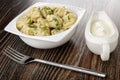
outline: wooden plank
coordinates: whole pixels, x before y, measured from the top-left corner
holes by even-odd
[[[78,6],[86,9],[87,11],[84,17],[78,26],[76,32],[69,42],[59,47],[52,49],[45,49],[47,50],[33,48],[25,44],[18,36],[8,33],[3,30],[6,25],[15,17],[25,9],[31,5],[37,2],[42,1],[43,3],[43,0],[12,0],[14,1],[8,0],[0,0],[0,80],[119,80],[120,78],[120,43],[118,43],[118,45],[115,51],[111,53],[111,56],[109,61],[103,62],[101,61],[100,57],[90,52],[86,45],[84,37],[84,32],[86,24],[92,12],[92,11],[99,10],[105,10],[117,26],[119,31],[120,31],[120,18],[119,13],[120,15],[120,9],[119,0],[76,0],[68,0],[61,2],[61,0],[45,0],[48,2],[55,2],[68,3],[68,1],[75,6]],[[42,59],[59,63],[64,64],[73,65],[82,67],[99,71],[105,72],[109,75],[105,78],[101,78],[80,73],[67,70],[47,65],[38,63],[34,63],[26,65],[22,65],[15,62],[10,59],[2,53],[2,50],[6,48],[8,46],[10,46],[22,53],[33,57]]]

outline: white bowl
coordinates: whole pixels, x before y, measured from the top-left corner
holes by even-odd
[[[77,27],[78,23],[80,23],[80,21],[82,18],[85,12],[85,11],[86,10],[81,8],[68,5],[55,3],[48,3],[40,2],[38,3],[37,3],[31,6],[24,11],[14,19],[5,27],[5,31],[6,31],[19,36],[24,42],[30,46],[35,47],[33,48],[38,48],[45,49],[57,47],[65,43],[69,40],[70,40],[70,39],[74,33]],[[41,7],[44,6],[64,6],[71,10],[72,11],[77,15],[77,20],[73,26],[69,29],[65,31],[55,35],[49,36],[32,36],[21,33],[16,27],[16,22],[18,18],[24,14],[32,7]]]

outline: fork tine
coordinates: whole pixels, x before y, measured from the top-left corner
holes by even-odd
[[[20,53],[21,52],[19,52],[15,50],[9,46],[8,45],[8,49],[12,51],[13,51],[13,54],[15,52],[16,53],[20,56],[23,57],[25,57],[25,55]]]
[[[6,48],[4,51],[5,52],[7,52],[5,53],[19,60],[22,58],[17,57],[19,56],[14,55],[14,53]]]
[[[10,53],[10,55],[12,55],[20,59],[24,58],[23,57],[19,55],[15,52],[14,53],[11,49],[7,48],[6,48],[5,52],[6,51]]]
[[[11,53],[4,51],[6,50],[1,51],[7,56],[13,60],[17,62],[21,61],[15,57],[11,55],[9,54]]]

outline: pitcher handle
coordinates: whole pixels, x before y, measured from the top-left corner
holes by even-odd
[[[100,56],[101,56],[102,61],[106,61],[109,60],[110,52],[110,45],[108,43],[104,43],[106,44],[103,44],[102,48],[102,52]]]

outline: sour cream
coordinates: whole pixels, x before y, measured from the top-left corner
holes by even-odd
[[[93,21],[91,25],[91,31],[92,35],[96,36],[97,37],[110,37],[108,36],[112,35],[113,31],[113,27],[108,24],[105,22],[101,20],[96,20],[98,21]]]

